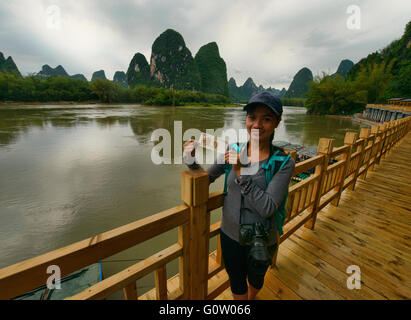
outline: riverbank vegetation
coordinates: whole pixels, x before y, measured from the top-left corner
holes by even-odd
[[[211,94],[198,91],[172,90],[160,87],[139,85],[132,88],[125,88],[119,84],[108,80],[99,79],[89,82],[79,79],[57,76],[49,77],[44,79],[34,75],[23,77],[9,73],[0,73],[0,101],[21,102],[75,102],[126,103],[139,103],[147,105],[175,106],[194,105],[203,105],[212,106],[217,105],[234,106],[227,97],[223,95]],[[297,106],[304,107],[306,99],[298,98],[285,98],[281,100],[285,106]]]
[[[290,106],[305,107],[305,104],[307,99],[305,98],[282,98],[281,100],[283,105],[286,106]]]
[[[339,75],[328,75],[324,73],[322,76],[317,76],[309,85],[309,90],[306,105],[309,114],[352,114],[363,111],[366,103],[386,103],[387,97],[387,90],[393,78],[391,71],[396,60],[393,60],[388,64],[384,61],[380,63],[373,63],[372,65],[362,66],[354,80],[346,79]]]
[[[149,105],[183,105],[200,103],[217,105],[226,104],[230,102],[228,97],[221,95],[211,94],[195,91],[174,90],[157,87],[137,86],[131,89],[125,88],[118,84],[107,80],[98,79],[92,82],[88,82],[78,79],[73,79],[65,77],[51,77],[44,79],[33,75],[27,77],[23,77],[7,73],[0,73],[0,101],[37,102],[50,102],[69,101],[78,102],[91,101],[105,103],[139,103]]]
[[[309,85],[308,97],[305,105],[307,109],[307,114],[352,114],[356,112],[361,112],[365,105],[367,91],[362,90],[358,91],[353,83],[349,81],[345,81],[341,75],[331,76],[324,74],[320,77],[320,76],[315,77],[313,81]]]

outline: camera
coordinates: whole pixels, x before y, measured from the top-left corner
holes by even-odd
[[[268,267],[272,262],[272,257],[269,252],[267,248],[267,243],[269,235],[269,231],[265,230],[264,226],[259,222],[252,224],[240,224],[240,228],[239,239],[240,244],[246,246],[250,246],[250,248],[248,257],[253,265],[257,267]]]

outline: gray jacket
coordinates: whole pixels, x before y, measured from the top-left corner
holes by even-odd
[[[271,221],[272,226],[276,229],[276,222],[274,214],[284,199],[295,165],[294,159],[290,158],[281,170],[276,173],[268,185],[266,184],[265,171],[261,166],[269,159],[262,160],[258,164],[258,170],[256,174],[252,175],[242,175],[237,178],[235,171],[231,170],[227,180],[228,192],[224,201],[221,229],[224,233],[234,240],[239,242],[239,232],[241,201],[241,196],[243,196],[243,213],[242,222],[245,223],[261,222],[267,218]],[[217,159],[214,164],[206,170],[209,174],[210,183],[214,182],[218,177],[225,174],[224,169],[224,164],[219,164]],[[202,167],[196,163],[189,165],[185,156],[184,158],[185,162],[190,169],[197,169]],[[275,244],[271,241],[268,245]]]

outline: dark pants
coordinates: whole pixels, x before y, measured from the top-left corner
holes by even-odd
[[[232,239],[223,232],[221,230],[221,242],[222,256],[224,264],[230,280],[231,290],[233,294],[242,295],[248,291],[247,278],[248,276],[248,281],[255,289],[261,289],[264,282],[264,277],[268,268],[269,267],[257,267],[252,264],[247,257],[251,246],[242,246],[236,241]],[[275,252],[276,245],[267,247],[271,255]]]

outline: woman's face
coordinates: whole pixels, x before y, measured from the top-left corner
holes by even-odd
[[[253,140],[257,139],[257,135],[252,134],[252,129],[258,130],[258,137],[259,143],[265,142],[269,140],[274,131],[277,127],[279,123],[277,118],[273,112],[270,108],[264,105],[259,105],[254,108],[247,114],[246,121],[246,127],[248,132],[250,136]]]

